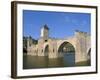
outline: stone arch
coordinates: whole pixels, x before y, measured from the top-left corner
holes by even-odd
[[[89,48],[87,54],[87,61],[88,65],[91,65],[91,48]]]
[[[59,46],[58,50],[58,54],[61,56],[62,54],[63,58],[63,62],[65,63],[64,66],[74,66],[75,64],[75,47],[69,42],[66,41],[64,42]],[[66,63],[67,63],[67,64],[66,65]]]
[[[88,60],[91,60],[91,47],[88,51],[87,56],[88,56]]]
[[[70,42],[67,41],[63,42],[60,46],[59,44],[58,53],[63,52],[75,52],[75,48]]]
[[[49,45],[46,45],[44,49],[44,55],[47,56],[48,56],[49,52]]]
[[[57,52],[58,50],[62,43],[63,44],[65,42],[71,43],[75,49],[76,52],[76,38],[69,38],[65,39],[59,40],[57,42]]]

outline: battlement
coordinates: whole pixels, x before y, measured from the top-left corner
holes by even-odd
[[[89,33],[77,30],[75,31],[75,35],[79,35],[90,36],[90,34]]]

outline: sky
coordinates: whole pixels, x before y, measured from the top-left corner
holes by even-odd
[[[27,10],[23,10],[23,35],[28,37],[29,36],[30,36],[35,39],[39,39],[40,37],[40,32],[42,27],[46,24],[49,28],[49,37],[56,38],[66,38],[71,36],[75,36],[74,35],[75,30],[77,30],[89,33],[90,35],[91,31],[91,14],[87,13],[83,13],[67,12],[57,12],[45,11],[41,11]]]

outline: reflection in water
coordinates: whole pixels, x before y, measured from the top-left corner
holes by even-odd
[[[24,61],[23,64],[23,68],[26,69],[38,68],[42,68],[53,67],[59,67],[63,66],[63,60],[62,62],[63,59],[62,58],[52,59],[48,59],[48,57],[40,57],[34,56],[24,55],[23,60]]]
[[[64,66],[75,66],[75,57],[74,53],[65,53],[63,58],[64,64]]]
[[[71,66],[78,66],[75,64],[75,56],[74,53],[68,53],[66,54],[65,52],[64,57],[63,58],[56,58],[56,59],[48,59],[47,55],[46,57],[30,56],[30,55],[25,55],[23,56],[23,69],[33,69],[33,68],[51,68],[51,67],[71,67]],[[87,62],[84,63],[85,66],[90,65],[90,64],[87,64]],[[83,63],[82,63],[83,64]],[[78,65],[79,65],[79,64]],[[82,65],[83,66],[83,65]]]

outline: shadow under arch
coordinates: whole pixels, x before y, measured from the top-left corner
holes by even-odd
[[[75,50],[74,46],[70,43],[66,41],[67,42],[64,42],[60,45],[58,49],[58,53],[61,52],[65,53],[70,52],[75,52]]]
[[[75,66],[75,49],[73,45],[69,42],[66,41],[64,42],[59,46],[58,50],[58,54],[61,56],[63,56],[64,67],[65,66]]]
[[[91,47],[88,51],[88,56],[92,55],[91,54]]]
[[[88,64],[91,65],[91,47],[88,51],[87,55],[88,57]]]
[[[49,52],[49,45],[46,45],[44,51],[45,56],[48,56]]]

